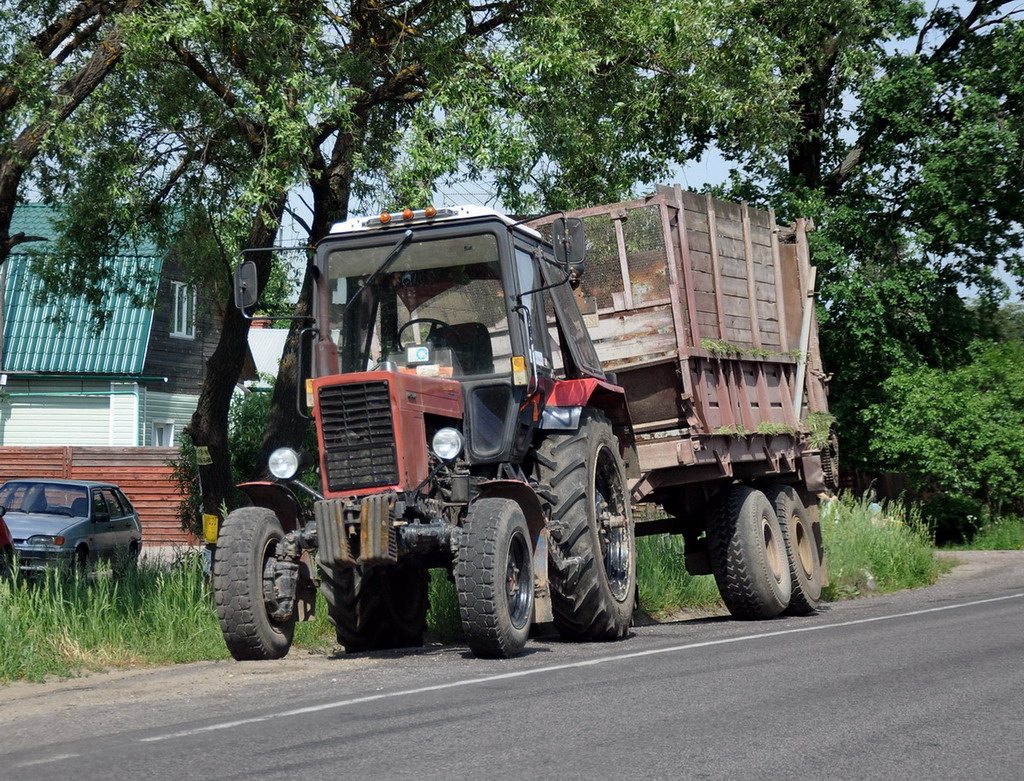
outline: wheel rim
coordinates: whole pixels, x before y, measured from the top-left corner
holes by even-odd
[[[278,610],[279,605],[275,595],[276,555],[276,549],[278,540],[271,538],[264,543],[262,555],[262,589],[265,614],[273,627],[279,626],[282,622],[274,617],[274,613]]]
[[[795,530],[795,550],[797,558],[806,577],[810,578],[813,574],[815,569],[815,553],[811,543],[811,539],[804,524],[798,516],[794,515],[791,520],[790,524],[790,528]]]
[[[595,476],[595,514],[598,524],[601,551],[605,572],[612,594],[617,601],[623,601],[629,597],[630,569],[632,554],[628,528],[628,517],[626,513],[615,461],[605,449],[599,453],[597,472]]]
[[[784,573],[785,575],[786,556],[780,545],[780,541],[774,532],[767,516],[763,521],[763,533],[767,562],[772,575],[776,581],[781,583]]]
[[[530,568],[530,552],[528,542],[522,532],[518,531],[510,538],[505,578],[505,588],[509,618],[514,627],[521,628],[529,621],[533,583]]]

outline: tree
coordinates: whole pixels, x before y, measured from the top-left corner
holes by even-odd
[[[865,415],[872,428],[871,450],[882,466],[893,465],[908,475],[913,488],[923,494],[936,491],[955,500],[972,500],[984,506],[993,515],[1024,510],[1024,342],[1012,341],[1003,343],[977,342],[970,346],[970,361],[960,368],[945,370],[923,367],[908,371],[897,371],[882,384],[886,400],[869,408]],[[962,517],[943,532],[948,536],[958,536],[972,527],[967,518]]]
[[[778,44],[780,71],[797,81],[791,99],[792,129],[780,125],[779,143],[770,157],[757,157],[737,148],[729,151],[747,170],[733,182],[732,194],[772,200],[781,217],[811,216],[819,227],[811,245],[820,274],[823,353],[833,373],[832,399],[849,463],[871,467],[870,432],[860,410],[885,398],[880,384],[894,371],[910,371],[919,366],[951,368],[968,359],[968,347],[980,328],[960,297],[959,285],[973,285],[987,301],[996,302],[1007,293],[996,272],[1000,264],[1019,279],[1024,277],[1018,207],[1024,187],[1022,119],[1024,35],[1018,3],[940,4],[931,9],[905,0],[821,0],[809,4],[764,4],[751,20]]]
[[[9,233],[14,210],[27,172],[57,128],[69,118],[111,72],[123,55],[121,20],[138,9],[145,0],[81,0],[77,2],[39,2],[35,0],[21,0],[0,10],[0,152],[0,265],[4,262],[12,249],[20,244],[45,238]]]

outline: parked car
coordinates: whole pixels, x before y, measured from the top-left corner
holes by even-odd
[[[105,482],[27,478],[9,481],[0,486],[0,505],[5,509],[4,518],[10,532],[19,568],[23,571],[39,571],[59,563],[76,564],[84,569],[102,559],[118,564],[132,563],[141,551],[142,531],[139,516],[128,499],[118,486]]]
[[[4,508],[0,505],[0,577],[5,577],[13,569],[14,551],[12,537],[8,528],[3,518],[4,512]]]

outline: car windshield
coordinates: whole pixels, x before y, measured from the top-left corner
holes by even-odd
[[[8,512],[52,514],[87,518],[89,514],[88,492],[83,487],[54,482],[32,481],[11,481],[0,487],[0,505],[6,508]]]
[[[394,237],[378,246],[347,248],[342,243],[327,255],[327,283],[330,287],[330,332],[340,351],[342,372],[363,371],[390,360],[401,370],[423,375],[452,376],[490,373],[507,370],[510,349],[505,297],[502,283],[497,237],[492,233],[484,233],[427,240],[415,239],[400,251],[384,273],[372,276],[394,246]]]

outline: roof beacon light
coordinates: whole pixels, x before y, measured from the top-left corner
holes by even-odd
[[[432,218],[437,215],[437,211],[435,207],[431,205],[424,208],[424,216],[428,218]]]
[[[405,208],[402,213],[403,219],[405,220],[409,220],[413,219],[414,215],[414,211],[410,208]]]
[[[382,212],[379,217],[380,224],[386,224],[390,222],[392,218],[390,213],[386,212]]]

